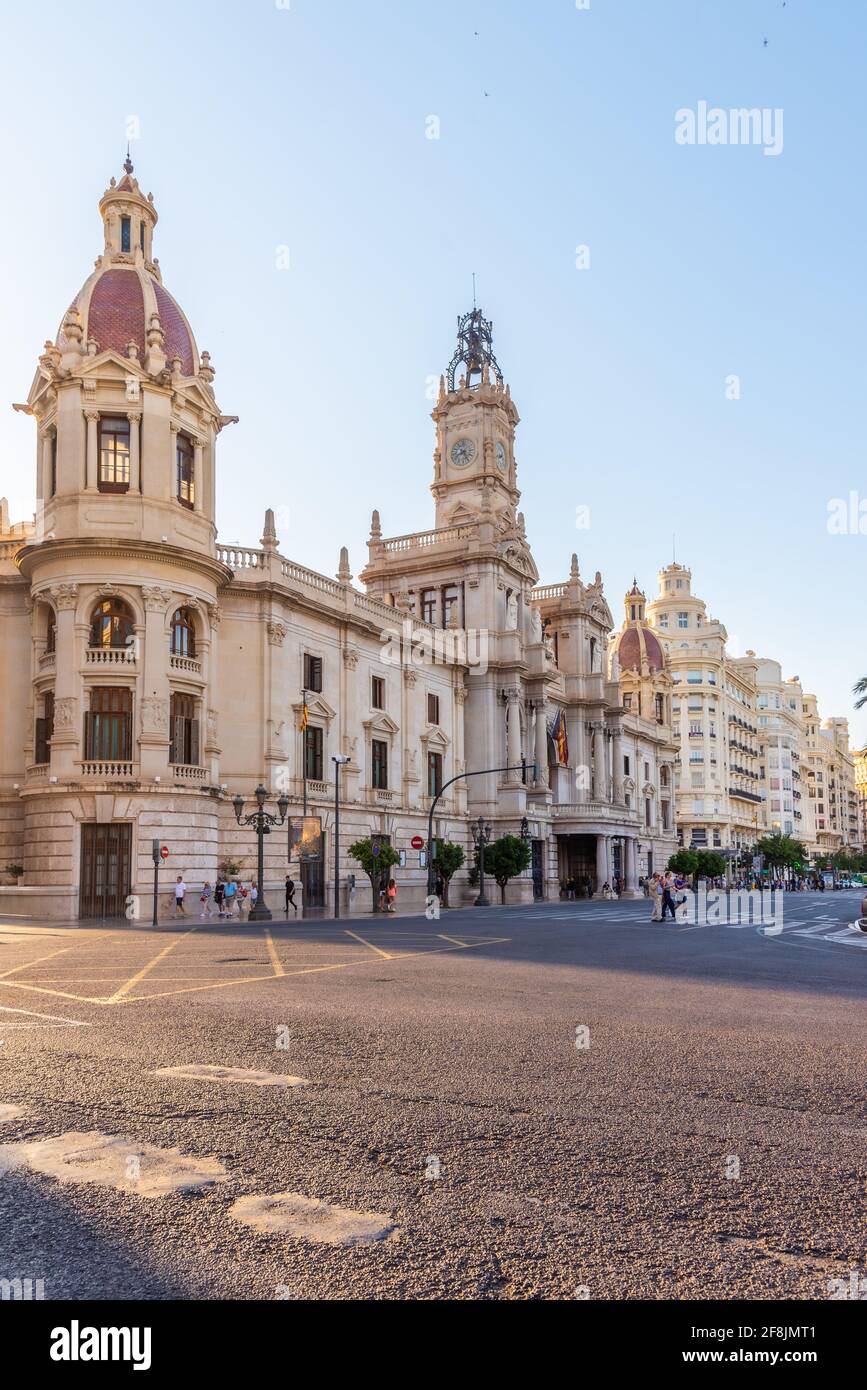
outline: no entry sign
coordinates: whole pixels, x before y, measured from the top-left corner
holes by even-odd
[[[424,841],[422,837],[418,835],[411,838],[411,847],[416,850],[422,849],[424,845]]]
[[[170,852],[168,846],[162,846],[160,849],[160,856],[164,859],[168,858]]]

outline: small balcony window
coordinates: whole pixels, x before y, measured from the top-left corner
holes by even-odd
[[[129,216],[121,216],[121,251],[127,253],[131,251],[131,220]]]
[[[196,702],[192,696],[176,692],[171,697],[171,739],[169,760],[172,765],[191,766],[199,766],[199,722],[196,716]]]
[[[372,785],[374,789],[385,791],[388,787],[388,745],[385,741],[373,739],[372,744]]]
[[[35,738],[35,754],[34,759],[36,764],[47,764],[50,760],[50,745],[53,734],[54,712],[54,693],[50,691],[43,696],[43,714],[36,719]]]
[[[127,492],[130,484],[130,423],[126,417],[100,417],[98,430],[99,436],[98,452],[99,456],[98,488],[100,492]]]
[[[134,641],[134,617],[128,606],[122,599],[114,597],[101,601],[93,611],[91,622],[90,647],[107,649],[130,648]]]
[[[176,610],[173,616],[171,627],[170,650],[172,656],[195,658],[196,650],[195,623],[190,609],[182,607]]]
[[[126,688],[116,687],[96,687],[91,690],[89,711],[85,713],[84,734],[84,760],[128,761],[131,756],[132,732],[132,691]]]
[[[431,751],[428,755],[428,795],[433,798],[441,794],[443,783],[443,763],[441,754]]]
[[[435,725],[439,725],[440,719],[440,701],[438,696],[434,694],[427,694],[427,720],[429,724]]]
[[[190,509],[195,507],[194,455],[193,446],[188,436],[179,433],[177,437],[176,469],[177,473],[177,497],[181,504]]]
[[[385,678],[373,676],[371,680],[371,703],[373,709],[380,710],[384,710],[385,706]]]
[[[323,777],[323,731],[321,727],[308,726],[304,734],[304,760],[305,776],[307,780],[321,781]]]
[[[303,666],[303,677],[304,689],[313,692],[322,693],[322,658],[305,652]]]

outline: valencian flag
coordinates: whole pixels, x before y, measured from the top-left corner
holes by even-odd
[[[549,727],[548,732],[557,754],[558,764],[568,766],[569,755],[566,725],[564,712],[561,707]]]
[[[302,717],[301,715],[300,732],[305,733],[308,726],[308,708],[306,702],[306,692],[304,692],[303,696]]]

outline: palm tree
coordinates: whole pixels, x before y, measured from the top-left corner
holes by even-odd
[[[867,676],[858,679],[853,687],[853,694],[859,696],[855,703],[854,709],[860,709],[867,704]]]

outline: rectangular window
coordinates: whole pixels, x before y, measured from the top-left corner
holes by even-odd
[[[649,763],[645,760],[644,767],[644,778],[646,782],[650,780],[650,768]]]
[[[194,696],[175,692],[171,697],[170,764],[185,766],[199,766],[199,722],[196,716],[196,708]]]
[[[131,220],[129,216],[121,216],[121,251],[129,253],[131,249]]]
[[[427,699],[427,723],[439,726],[440,706],[439,696],[432,694],[428,694]]]
[[[701,684],[702,680],[702,672],[699,670],[689,670],[687,674],[687,680],[688,684]]]
[[[436,797],[441,793],[443,781],[442,772],[442,755],[438,753],[428,752],[428,793],[430,797]]]
[[[628,755],[624,755],[623,759],[624,769],[624,775],[629,776],[630,774],[630,758]]]
[[[628,692],[623,695],[623,705],[626,710],[631,709],[632,705],[632,694]]]
[[[662,629],[669,629],[669,616],[666,612],[659,615],[659,627]]]
[[[54,711],[54,693],[50,691],[43,696],[43,715],[36,720],[35,741],[35,764],[47,764],[50,760],[50,744],[53,733]]]
[[[459,595],[457,587],[453,586],[448,586],[442,590],[442,626],[445,628],[449,626],[452,619],[452,614],[457,608]]]
[[[664,716],[665,712],[664,707],[664,696],[661,694],[656,694],[654,698],[655,702],[655,714],[656,722],[661,724],[664,723]]]
[[[129,489],[130,473],[130,424],[126,417],[106,417],[99,418],[98,427],[98,442],[99,464],[98,487],[100,492],[125,492]]]
[[[55,430],[51,437],[50,481],[50,496],[55,497],[57,489],[57,434]]]
[[[312,692],[322,692],[322,658],[305,652],[304,657],[304,667],[303,676],[305,689]]]
[[[688,628],[688,612],[680,611],[678,614],[678,629],[684,629]]]
[[[381,710],[385,710],[385,678],[373,676],[371,683],[371,704],[374,709]]]
[[[195,502],[194,462],[194,449],[191,441],[186,435],[179,433],[177,437],[176,456],[177,488],[177,498],[186,508],[193,509]]]
[[[131,758],[132,734],[132,691],[124,687],[95,687],[91,690],[90,709],[85,715],[85,760],[127,761]]]
[[[388,744],[384,741],[373,739],[372,744],[372,785],[374,789],[385,790],[388,786]]]
[[[421,591],[421,617],[422,621],[433,624],[435,622],[436,604],[436,590],[432,589],[425,589]]]
[[[145,249],[145,224],[143,220],[139,222],[139,242],[141,251],[144,253]]]
[[[323,728],[309,725],[305,731],[304,738],[304,756],[305,776],[307,780],[321,781],[323,777]]]

